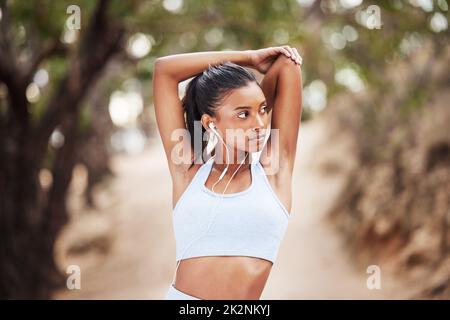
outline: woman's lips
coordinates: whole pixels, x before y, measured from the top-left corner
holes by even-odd
[[[250,141],[259,142],[263,142],[265,137],[265,135],[260,135],[256,137],[251,139],[250,140]]]

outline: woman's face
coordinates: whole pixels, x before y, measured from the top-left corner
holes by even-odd
[[[256,82],[252,82],[244,87],[232,90],[222,101],[220,105],[216,110],[216,117],[210,119],[215,122],[216,129],[229,147],[236,152],[239,150],[252,153],[260,151],[262,148],[266,139],[266,135],[269,133],[268,126],[270,122],[269,111],[263,91]]]

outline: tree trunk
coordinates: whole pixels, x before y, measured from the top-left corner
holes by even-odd
[[[24,72],[17,63],[10,47],[7,8],[5,3],[1,2],[3,15],[0,36],[4,51],[0,52],[0,81],[6,84],[8,91],[8,108],[5,114],[0,114],[0,299],[49,299],[54,288],[64,284],[65,277],[55,264],[53,253],[55,240],[67,220],[66,197],[77,156],[78,132],[78,119],[80,104],[94,85],[109,60],[120,50],[124,31],[120,24],[115,24],[107,15],[107,0],[99,0],[89,25],[76,53],[68,56],[70,68],[67,75],[60,83],[40,123],[35,128],[29,124],[28,105],[25,95],[28,78],[34,71]],[[65,137],[64,145],[58,150],[52,164],[53,182],[49,190],[42,190],[39,179],[40,170],[47,156],[49,137],[58,124]]]

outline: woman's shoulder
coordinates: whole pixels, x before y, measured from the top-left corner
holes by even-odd
[[[258,159],[257,165],[259,165],[262,171],[262,174],[266,177],[271,189],[286,209],[289,213],[291,209],[292,193],[292,172],[289,167],[278,162],[260,162]]]
[[[174,173],[172,173],[172,177],[173,183],[175,189],[184,189],[190,184],[193,179],[197,174],[202,167],[206,162],[202,160],[198,160],[186,165],[184,170],[179,170]]]
[[[182,194],[186,191],[187,187],[191,184],[194,178],[199,172],[202,167],[203,163],[192,163],[188,170],[176,174],[172,174],[173,196],[173,208],[175,208],[175,205],[179,200]]]

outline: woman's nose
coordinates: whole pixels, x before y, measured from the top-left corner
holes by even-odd
[[[254,125],[254,129],[259,131],[260,130],[264,127],[264,123],[261,117],[259,116],[260,115],[256,116],[256,121]]]

